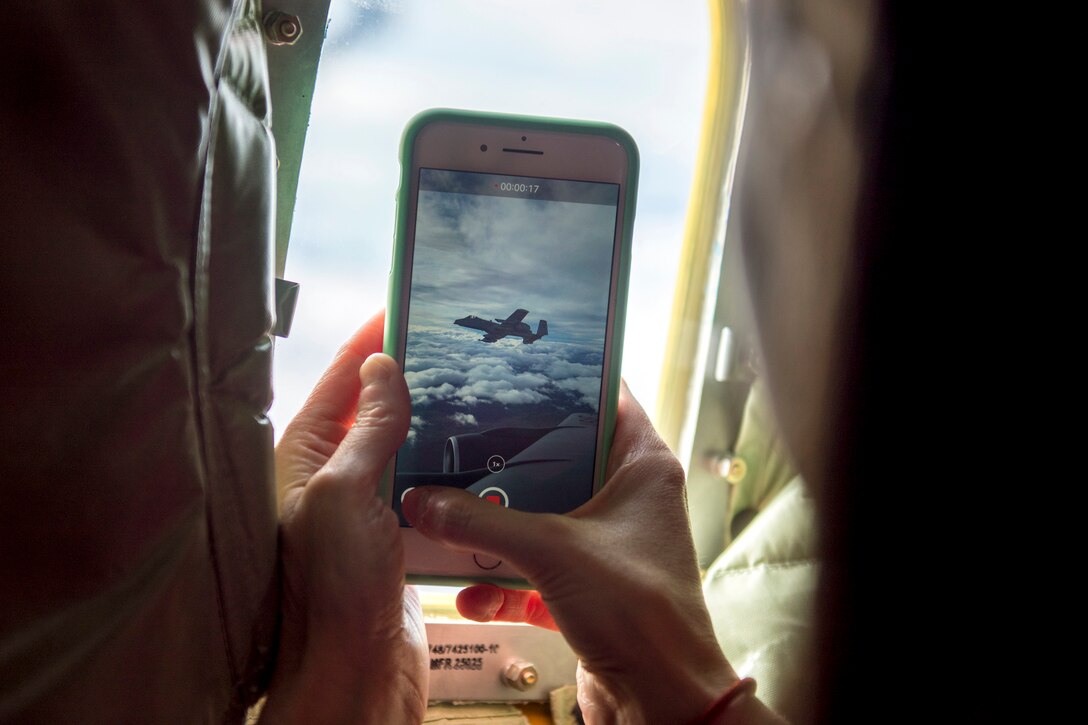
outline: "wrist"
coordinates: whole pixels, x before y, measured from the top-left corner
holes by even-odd
[[[691,721],[689,725],[732,725],[742,723],[746,725],[789,725],[787,721],[770,709],[756,697],[756,681],[749,676],[738,680],[723,691],[714,699],[699,717]]]
[[[714,647],[700,654],[689,649],[685,654],[674,649],[672,657],[648,658],[653,665],[636,678],[625,678],[610,690],[616,694],[612,699],[617,705],[617,722],[625,723],[686,725],[690,723],[700,723],[698,719],[721,694],[740,680],[718,649]]]
[[[688,723],[703,713],[712,702],[740,679],[724,655],[708,621],[703,627],[698,626],[700,619],[697,612],[685,612],[689,626],[683,635],[674,631],[671,636],[657,639],[655,648],[660,654],[660,666],[651,668],[645,672],[646,682],[642,693],[654,692],[654,686],[666,686],[669,690],[664,698],[658,697],[647,698],[649,707],[659,708],[648,714],[646,721],[650,723]]]
[[[295,659],[291,666],[284,662],[284,667],[278,669],[269,690],[261,718],[262,725],[299,722],[325,723],[358,721],[362,713],[358,695],[344,680],[344,672],[330,659],[320,655],[308,654]]]
[[[734,716],[738,714],[745,705],[746,700],[753,699],[756,688],[756,681],[749,676],[736,681],[730,685],[710,703],[698,717],[690,721],[690,725],[724,725],[735,720]]]
[[[415,684],[398,668],[392,646],[370,648],[366,666],[360,666],[358,657],[345,658],[338,655],[335,647],[313,648],[297,660],[297,667],[276,671],[261,717],[262,725],[304,722],[310,723],[417,722],[423,718],[422,703]]]

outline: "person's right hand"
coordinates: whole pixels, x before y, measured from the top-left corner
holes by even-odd
[[[538,591],[506,590],[492,585],[480,585],[463,590],[457,599],[460,612],[469,619],[525,622],[560,629],[580,658],[579,700],[586,722],[687,723],[697,717],[715,697],[738,679],[718,647],[703,597],[686,508],[684,472],[624,385],[605,485],[597,496],[569,515],[532,514],[498,507],[464,491],[435,487],[418,487],[403,500],[403,513],[422,534],[453,548],[487,554],[506,561],[523,574]]]
[[[426,708],[429,663],[421,606],[415,591],[404,586],[403,550],[396,514],[376,493],[383,470],[407,434],[410,414],[409,393],[397,362],[382,354],[383,314],[371,318],[345,345],[283,435],[276,449],[277,479],[281,496],[281,565],[283,584],[280,639],[276,670],[262,715],[261,723],[419,723]]]

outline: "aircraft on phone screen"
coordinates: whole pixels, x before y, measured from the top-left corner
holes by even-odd
[[[493,343],[508,336],[522,337],[523,344],[530,344],[548,334],[547,320],[539,320],[536,333],[533,333],[529,325],[522,320],[528,314],[527,310],[518,308],[505,320],[497,318],[492,321],[472,315],[455,320],[453,324],[482,331],[485,333],[481,341],[487,343]]]

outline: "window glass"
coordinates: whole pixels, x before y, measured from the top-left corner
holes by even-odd
[[[278,342],[275,363],[276,400],[271,413],[278,433],[295,413],[341,343],[372,313],[384,305],[394,223],[394,199],[399,180],[398,154],[401,131],[412,115],[427,108],[444,107],[609,121],[627,129],[639,145],[642,162],[622,374],[648,411],[654,410],[701,121],[709,38],[706,3],[695,0],[673,3],[632,0],[558,0],[509,2],[502,0],[333,0],[301,172],[286,277],[302,285],[291,338]]]

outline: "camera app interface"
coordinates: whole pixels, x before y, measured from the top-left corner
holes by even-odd
[[[397,455],[394,500],[398,512],[405,491],[418,485],[461,487],[496,504],[529,511],[562,513],[577,507],[591,496],[600,403],[619,185],[426,169],[420,171],[404,369],[413,403],[409,436]]]

